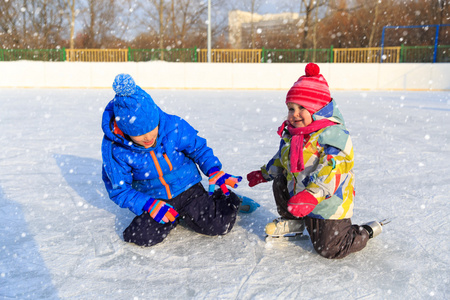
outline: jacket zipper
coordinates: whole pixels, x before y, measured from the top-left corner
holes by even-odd
[[[173,198],[172,197],[169,186],[166,182],[163,177],[163,173],[154,151],[151,151],[150,153],[153,160],[155,164],[155,166],[159,176],[159,179],[164,187],[165,187],[168,198],[169,199]],[[170,170],[172,170],[172,166],[166,154],[164,154],[164,158],[165,158],[169,165]]]

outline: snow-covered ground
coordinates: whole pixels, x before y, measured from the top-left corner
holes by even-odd
[[[356,195],[354,224],[387,218],[393,220],[364,250],[340,260],[328,260],[315,253],[309,240],[269,243],[264,242],[264,225],[277,217],[270,183],[249,188],[245,179],[236,191],[260,202],[261,208],[251,215],[240,215],[232,233],[222,237],[203,236],[178,226],[163,243],[151,248],[144,248],[122,242],[122,232],[133,218],[132,213],[115,205],[107,196],[101,178],[101,115],[104,107],[113,96],[112,90],[88,90],[0,89],[0,298],[43,299],[275,299],[450,299],[449,199],[450,183],[450,92],[406,92],[332,91],[352,135],[355,153]],[[243,176],[267,162],[277,149],[279,141],[276,130],[287,113],[284,103],[285,91],[148,90],[155,100],[165,111],[184,117],[205,137],[223,163],[225,172]]]

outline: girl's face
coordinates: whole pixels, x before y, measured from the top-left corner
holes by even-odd
[[[158,134],[158,125],[155,129],[143,135],[137,136],[130,136],[131,139],[134,143],[139,145],[142,146],[147,149],[148,148],[153,147],[156,145],[156,141]]]
[[[296,128],[305,127],[312,123],[312,117],[310,113],[303,107],[295,103],[289,103],[291,102],[287,103],[288,111],[288,120],[291,125]]]

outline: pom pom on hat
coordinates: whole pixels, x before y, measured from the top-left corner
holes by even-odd
[[[122,132],[130,136],[139,136],[147,133],[155,129],[159,124],[159,109],[149,94],[136,85],[134,79],[128,74],[120,74],[116,76],[112,86],[116,94],[114,101],[114,114],[117,125]]]
[[[320,69],[318,65],[313,63],[308,63],[305,68],[305,75],[300,77],[294,84],[288,92],[286,99],[286,103],[295,103],[300,105],[306,109],[312,114],[314,114],[328,104],[331,100],[329,88],[326,80],[320,73]]]
[[[313,63],[308,63],[305,68],[305,75],[308,76],[306,77],[315,76],[319,75],[320,71],[320,69],[318,65]]]
[[[120,74],[115,77],[112,87],[115,92],[118,96],[128,96],[133,95],[136,91],[136,85],[134,79],[128,74]]]

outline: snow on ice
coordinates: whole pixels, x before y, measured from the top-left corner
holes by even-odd
[[[236,191],[258,201],[262,206],[252,215],[240,215],[232,233],[222,237],[203,236],[178,226],[162,244],[147,249],[123,242],[121,233],[133,218],[132,213],[115,205],[107,196],[101,178],[101,115],[104,107],[113,96],[112,90],[91,90],[1,89],[0,94],[0,269],[0,298],[41,299],[289,299],[448,299],[450,292],[449,206],[450,176],[450,94],[446,92],[418,92],[332,91],[352,136],[355,152],[356,193],[354,223],[390,218],[392,222],[362,251],[341,260],[328,260],[315,253],[309,240],[273,243],[264,242],[264,225],[277,216],[270,184],[263,184],[251,189],[244,180]],[[276,130],[287,113],[284,103],[285,91],[148,90],[164,111],[184,117],[198,130],[222,161],[226,172],[243,176],[267,162],[276,151],[279,141]]]

